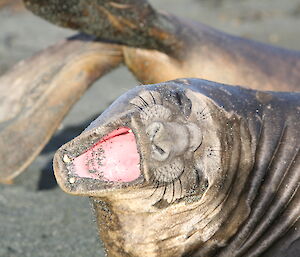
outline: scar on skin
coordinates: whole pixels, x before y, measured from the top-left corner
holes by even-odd
[[[135,24],[134,24],[128,20],[116,17],[109,12],[109,11],[104,8],[100,6],[97,6],[98,9],[105,14],[110,22],[118,31],[123,32],[124,27],[128,26],[129,27],[132,29],[136,29],[137,28]],[[125,24],[126,26],[122,25]]]
[[[110,5],[115,8],[121,9],[125,9],[132,8],[132,5],[126,4],[122,4],[114,2],[109,2],[109,6]]]

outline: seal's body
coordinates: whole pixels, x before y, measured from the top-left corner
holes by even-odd
[[[300,93],[288,93],[264,92],[223,85],[198,79],[184,79],[153,85],[143,86],[133,89],[118,99],[78,137],[60,148],[55,156],[54,165],[56,178],[63,190],[71,194],[91,196],[94,207],[100,232],[109,256],[216,256],[220,257],[255,256],[288,256],[297,246],[292,244],[300,238],[299,226],[300,204],[299,192],[300,160],[299,150],[300,144]],[[120,157],[112,157],[111,149]],[[128,156],[125,160],[121,158],[122,154]]]

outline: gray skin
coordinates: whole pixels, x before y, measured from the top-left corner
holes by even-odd
[[[296,247],[300,237],[299,217],[300,213],[299,179],[300,173],[300,156],[299,152],[300,140],[300,93],[270,92],[257,91],[224,85],[198,79],[180,79],[159,84],[142,86],[132,89],[118,99],[79,136],[59,149],[54,157],[54,167],[57,180],[62,189],[70,194],[90,196],[94,207],[100,234],[109,256],[213,256],[218,257],[291,256],[300,250]],[[129,127],[134,133],[140,158],[141,176],[134,181],[126,183],[103,181],[105,180],[80,177],[73,172],[73,159],[83,153],[111,131],[124,126]]]

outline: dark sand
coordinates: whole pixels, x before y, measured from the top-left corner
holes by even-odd
[[[96,83],[76,105],[66,118],[54,137],[34,163],[16,180],[14,185],[0,185],[0,257],[36,257],[57,256],[62,257],[105,256],[97,237],[97,232],[88,198],[75,197],[65,194],[58,188],[54,178],[51,164],[53,155],[56,149],[64,143],[76,136],[118,96],[138,83],[125,68],[120,68],[106,76]],[[154,6],[179,15],[197,20],[230,33],[289,48],[300,50],[300,0],[201,0],[152,0]],[[20,60],[74,33],[69,30],[60,29],[34,16],[30,13],[17,8],[12,11],[5,9],[0,11],[0,74]]]

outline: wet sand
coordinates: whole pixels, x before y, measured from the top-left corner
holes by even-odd
[[[104,256],[104,252],[97,237],[97,232],[88,198],[70,196],[62,192],[57,185],[53,175],[52,166],[52,158],[55,151],[63,144],[76,136],[118,96],[138,83],[125,68],[120,67],[97,82],[81,99],[66,118],[60,128],[41,154],[27,170],[21,176],[17,178],[14,185],[0,185],[0,257],[40,257],[57,256],[61,257]],[[150,1],[156,7],[189,18],[197,20],[229,33],[246,37],[292,49],[300,50],[300,0],[283,1],[279,0],[187,0],[183,1],[167,0],[154,0]],[[4,72],[19,60],[26,58],[38,51],[68,36],[73,35],[73,31],[59,28],[48,23],[19,8],[0,10],[0,74]]]

